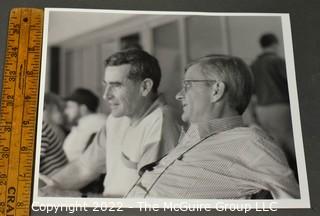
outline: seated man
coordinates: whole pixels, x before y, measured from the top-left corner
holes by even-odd
[[[68,161],[64,153],[62,148],[62,144],[63,140],[59,136],[56,131],[53,125],[44,121],[43,120],[42,125],[41,143],[40,166],[40,173],[43,175],[51,176],[52,175],[58,171],[68,163]]]
[[[103,195],[107,197],[123,197],[126,193],[134,184],[139,177],[138,170],[148,164],[158,160],[176,145],[179,135],[179,127],[171,109],[165,102],[163,97],[157,92],[161,77],[161,71],[157,60],[152,56],[141,50],[135,49],[131,49],[115,53],[106,60],[106,65],[103,83],[105,84],[104,98],[108,103],[112,112],[106,121],[106,125],[98,132],[92,143],[81,157],[73,161],[61,171],[52,176],[51,182],[49,181],[52,186],[41,189],[42,194],[50,196],[58,189],[67,190],[79,189],[102,173],[106,173]]]
[[[252,79],[250,71],[244,62],[240,58],[217,55],[211,55],[199,59],[188,66],[186,71],[182,90],[175,97],[182,102],[183,108],[182,120],[191,124],[189,128],[176,147],[153,168],[145,171],[133,188],[128,192],[127,197],[157,197],[180,198],[235,199],[248,199],[262,190],[270,192],[273,198],[277,199],[284,198],[300,198],[299,188],[292,171],[289,167],[283,152],[261,129],[245,127],[241,116],[248,104],[252,90]]]
[[[71,95],[65,98],[66,104],[64,111],[67,121],[68,125],[72,126],[70,132],[66,138],[63,144],[63,148],[66,155],[69,161],[71,162],[76,159],[82,157],[83,154],[92,142],[97,132],[105,125],[106,119],[106,115],[101,113],[97,112],[100,102],[98,96],[95,95],[91,90],[83,88],[76,88]],[[104,174],[98,177],[98,178],[87,185],[80,190],[84,196],[88,193],[102,194],[103,190],[103,186]]]
[[[104,114],[96,112],[99,106],[99,98],[91,91],[87,89],[83,88],[77,88],[71,95],[66,98],[66,106],[64,111],[67,118],[68,124],[72,126],[71,130],[64,142],[63,148],[69,161],[72,161],[82,156],[84,152],[91,143],[95,134],[105,125],[106,117]]]
[[[52,93],[46,93],[44,99],[44,104],[43,117],[41,139],[41,145],[40,168],[40,174],[48,176],[52,175],[58,171],[68,163],[67,158],[63,150],[63,143],[65,136],[65,134],[61,126],[63,125],[63,116],[62,112],[63,110],[63,106],[62,99],[59,98],[59,96]]]

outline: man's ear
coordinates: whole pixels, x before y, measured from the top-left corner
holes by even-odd
[[[226,86],[224,82],[219,82],[215,83],[212,87],[211,98],[211,102],[216,102],[223,98],[223,97],[225,94],[226,90]]]
[[[141,84],[141,95],[143,96],[147,96],[152,90],[153,85],[153,81],[149,78],[147,78],[143,80]]]

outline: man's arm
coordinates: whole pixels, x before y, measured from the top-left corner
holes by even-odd
[[[74,190],[79,189],[85,186],[89,183],[97,178],[101,173],[97,172],[93,169],[89,169],[80,162],[80,158],[72,162],[65,167],[57,173],[51,177],[53,181],[55,186],[61,189]]]
[[[97,178],[100,174],[106,172],[105,156],[106,157],[105,149],[106,139],[106,127],[103,127],[97,134],[91,145],[88,148],[79,158],[73,161],[51,177],[53,181],[54,186],[56,186],[62,189],[66,189],[70,190],[75,189],[79,189],[86,185]]]

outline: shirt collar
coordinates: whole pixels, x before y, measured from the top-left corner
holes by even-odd
[[[166,104],[164,96],[161,94],[159,94],[155,101],[154,101],[143,116],[142,119],[146,116],[153,112],[155,109]]]
[[[238,115],[237,116],[215,119],[204,122],[191,124],[189,128],[186,132],[183,132],[183,136],[181,140],[184,143],[197,142],[206,137],[212,134],[216,134],[225,131],[238,127],[244,126],[242,116]]]
[[[155,100],[150,106],[140,119],[134,124],[134,126],[138,125],[141,121],[142,120],[151,113],[158,108],[167,104],[166,103],[164,96],[161,94],[159,94]]]

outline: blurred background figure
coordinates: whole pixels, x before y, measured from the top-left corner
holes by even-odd
[[[99,99],[94,93],[87,89],[81,88],[77,88],[71,95],[65,99],[66,101],[65,114],[69,125],[71,126],[71,130],[65,140],[63,147],[69,161],[71,161],[79,157],[91,143],[95,135],[105,123],[106,119],[105,115],[101,113],[96,113],[97,109],[99,105]]]
[[[47,92],[45,95],[44,99],[44,103],[43,120],[51,124],[51,125],[59,136],[64,140],[68,132],[68,130],[65,126],[66,121],[64,114],[64,109],[65,105],[64,101],[61,97],[56,94],[51,92]]]
[[[66,102],[65,113],[68,123],[71,128],[71,130],[64,142],[63,147],[69,161],[73,161],[82,155],[92,142],[96,134],[100,129],[106,122],[106,115],[97,112],[99,105],[99,98],[91,91],[87,89],[83,88],[77,88],[70,96],[65,99]],[[101,174],[99,177],[84,187],[79,190],[85,197],[87,193],[101,194],[104,188],[103,185],[103,181],[105,177],[105,174]]]
[[[44,100],[44,108],[43,115],[41,147],[40,166],[40,173],[44,175],[51,176],[68,162],[63,150],[62,145],[66,135],[65,131],[63,127],[64,122],[63,111],[63,100],[58,96],[52,93],[46,93]]]
[[[261,35],[259,42],[263,52],[256,58],[251,67],[255,78],[256,110],[257,121],[260,126],[269,133],[270,136],[282,147],[286,154],[289,163],[292,169],[297,172],[294,146],[290,110],[288,87],[287,80],[285,60],[279,56],[279,44],[278,39],[274,34],[269,33]]]

